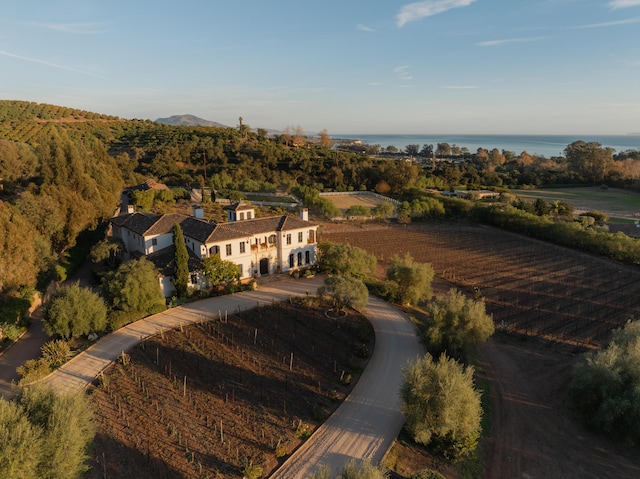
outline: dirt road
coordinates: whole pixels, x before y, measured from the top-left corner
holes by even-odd
[[[400,401],[399,391],[402,380],[402,369],[407,361],[425,353],[418,340],[415,327],[406,316],[384,301],[371,297],[365,312],[375,330],[376,344],[371,360],[355,388],[336,412],[270,478],[275,479],[287,479],[308,477],[323,466],[329,466],[334,476],[345,462],[353,458],[359,460],[365,459],[375,464],[381,460],[402,428],[404,419],[400,412]]]

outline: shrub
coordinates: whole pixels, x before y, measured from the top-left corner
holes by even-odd
[[[63,340],[53,340],[44,344],[41,348],[42,359],[48,363],[53,368],[58,367],[67,362],[71,355],[71,350],[68,342]]]
[[[16,340],[24,330],[24,327],[20,326],[16,324],[4,323],[0,323],[0,340],[5,339],[5,338],[12,342]]]
[[[108,318],[109,328],[111,331],[115,331],[126,325],[139,320],[146,316],[146,312],[134,311],[126,311],[114,310],[109,313]]]
[[[318,290],[318,294],[322,296],[328,293],[333,294],[333,302],[337,310],[342,310],[345,308],[351,308],[361,311],[366,305],[369,297],[366,285],[359,279],[349,276],[333,276],[325,279],[325,285]]]
[[[457,459],[470,453],[476,449],[481,429],[482,410],[480,393],[474,388],[473,375],[474,371],[472,367],[465,367],[453,359],[443,354],[435,364],[429,354],[406,367],[404,380],[401,390],[402,400],[402,411],[406,418],[405,428],[417,443],[429,445],[449,459]]]
[[[25,361],[22,365],[17,368],[16,370],[21,377],[20,384],[27,384],[38,380],[48,375],[51,371],[50,364],[42,358],[38,359],[33,359]]]

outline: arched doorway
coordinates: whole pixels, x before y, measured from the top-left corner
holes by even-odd
[[[267,258],[262,258],[259,263],[260,276],[261,275],[268,275],[269,273],[269,259]]]

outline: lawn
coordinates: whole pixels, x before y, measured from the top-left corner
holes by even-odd
[[[631,218],[640,213],[640,196],[636,193],[620,189],[610,188],[602,191],[598,185],[592,187],[564,188],[549,188],[530,190],[518,190],[513,192],[521,198],[532,201],[540,199],[550,202],[558,200],[562,200],[572,205],[578,210],[597,210],[605,213],[613,217],[621,217]]]

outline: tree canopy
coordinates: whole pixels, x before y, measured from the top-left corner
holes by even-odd
[[[43,317],[45,329],[49,335],[58,334],[64,338],[75,337],[105,330],[107,325],[107,308],[102,298],[90,289],[82,287],[76,283],[68,286],[62,286],[54,292],[49,302],[45,305]]]
[[[369,254],[363,249],[346,244],[324,242],[319,244],[319,264],[321,269],[328,274],[337,274],[354,276],[362,278],[374,273],[377,261],[375,256]]]
[[[239,280],[240,274],[238,266],[232,262],[223,260],[217,255],[212,255],[202,260],[202,265],[203,271],[209,283],[213,285],[226,284]]]
[[[7,478],[40,479],[80,479],[87,470],[88,449],[93,440],[95,429],[92,412],[86,399],[83,394],[56,395],[46,389],[39,387],[29,387],[21,391],[16,401],[6,401],[0,397],[0,477]]]
[[[337,310],[342,310],[345,308],[351,308],[360,311],[367,305],[369,296],[367,287],[361,280],[355,277],[346,275],[338,275],[330,277],[325,280],[325,285],[319,290],[319,294],[323,295],[328,293],[332,295],[334,304]]]
[[[165,300],[158,281],[158,272],[152,263],[144,258],[123,263],[117,270],[109,273],[104,277],[102,287],[103,292],[114,309],[129,312],[139,311],[151,314],[161,311],[165,308]]]
[[[421,301],[430,299],[432,295],[431,285],[435,272],[429,263],[419,263],[415,262],[410,254],[406,253],[403,257],[396,255],[391,259],[390,264],[387,270],[387,286],[391,293],[392,299],[403,304],[417,304]]]
[[[484,301],[468,298],[457,289],[451,289],[447,294],[439,295],[425,307],[429,316],[428,323],[423,336],[429,348],[437,353],[446,351],[451,356],[458,357],[466,353],[471,346],[484,342],[494,333],[494,325],[492,317],[486,313]]]
[[[475,450],[480,435],[482,414],[481,395],[475,388],[473,378],[474,369],[470,366],[466,367],[445,355],[441,355],[437,363],[428,354],[406,367],[404,381],[401,389],[402,401],[402,411],[406,418],[405,428],[417,443],[433,446],[447,457],[455,459]]]
[[[598,351],[586,353],[576,367],[571,385],[572,398],[576,409],[589,427],[625,441],[630,444],[637,444],[640,438],[640,321],[636,320],[614,331],[611,341],[605,348]]]

